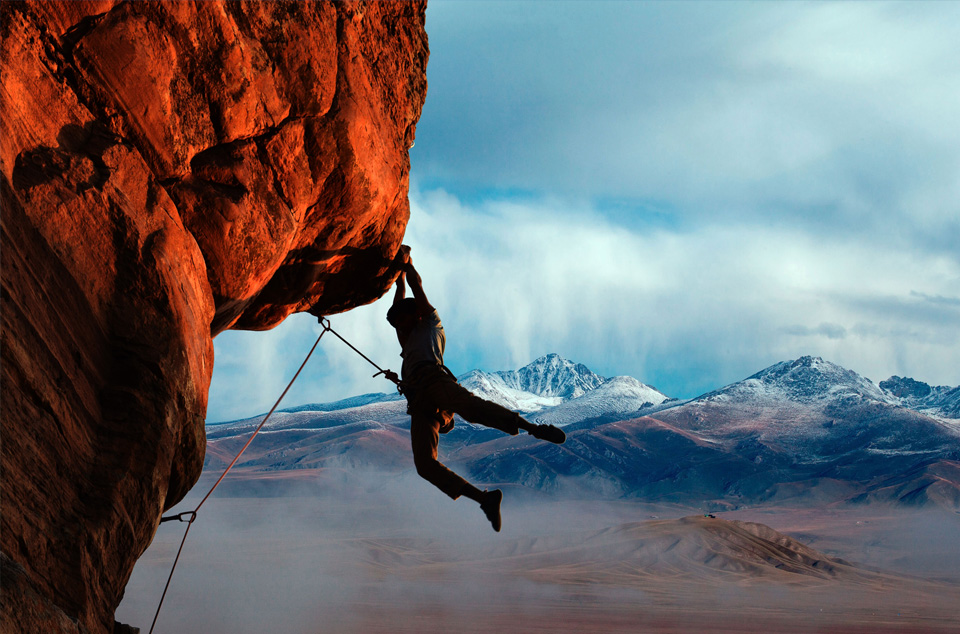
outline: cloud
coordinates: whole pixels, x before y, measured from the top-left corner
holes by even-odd
[[[960,129],[953,123],[960,96],[960,69],[949,60],[960,35],[960,7],[950,3],[699,3],[695,5],[648,3],[513,3],[500,5],[437,2],[428,11],[427,27],[431,36],[430,89],[413,156],[414,171],[425,187],[441,187],[467,197],[494,190],[536,192],[595,200],[610,196],[669,208],[681,224],[717,220],[760,222],[794,228],[876,236],[905,249],[918,242],[956,259],[960,228]]]
[[[450,358],[487,363],[487,369],[514,367],[553,350],[605,373],[625,372],[682,395],[748,376],[763,363],[819,353],[868,375],[893,369],[942,381],[958,379],[951,360],[960,346],[955,340],[960,318],[953,306],[932,304],[917,295],[944,296],[960,279],[960,266],[935,255],[888,251],[884,246],[750,225],[707,226],[694,230],[634,230],[612,222],[592,209],[564,207],[560,201],[490,202],[472,209],[444,192],[431,192],[416,200],[408,238],[422,245],[413,252],[446,322]],[[870,347],[913,345],[912,361],[901,367],[891,359],[880,361]],[[797,341],[800,331],[820,339]],[[869,325],[875,326],[872,337],[861,336]]]
[[[744,378],[770,364],[808,354],[819,355],[878,380],[897,374],[939,384],[960,384],[955,358],[960,357],[960,314],[950,294],[960,280],[960,265],[936,255],[891,251],[881,245],[748,225],[704,226],[698,229],[632,228],[613,222],[596,210],[552,199],[490,200],[473,207],[444,191],[412,192],[412,218],[406,235],[428,296],[441,314],[447,334],[446,362],[457,374],[476,368],[493,370],[517,368],[544,354],[556,352],[606,375],[629,374],[673,396],[689,397]],[[270,333],[224,333],[215,341],[217,354],[210,402],[211,421],[251,416],[268,410],[320,332],[314,318],[299,314]],[[392,389],[367,362],[329,334],[283,404],[332,401],[357,394]],[[383,316],[393,297],[391,292],[377,303],[330,318],[334,328],[381,367],[399,368],[399,345]]]
[[[942,384],[959,384],[956,290],[960,285],[960,130],[953,121],[960,98],[960,71],[950,54],[960,37],[960,5],[948,3],[431,3],[426,20],[431,40],[430,89],[412,156],[412,215],[405,237],[448,331],[447,362],[457,372],[516,368],[549,351],[560,353],[606,375],[630,374],[674,396],[690,396],[739,380],[774,362],[815,353],[878,380],[895,373]],[[296,315],[271,333],[224,333],[216,339],[216,365],[210,400],[210,420],[251,416],[268,410],[320,332],[314,319]],[[283,405],[328,401],[392,387],[343,343],[327,336]],[[331,319],[334,327],[380,365],[397,369],[399,346],[384,319],[390,297]]]
[[[844,339],[847,335],[847,329],[840,325],[831,323],[822,323],[814,328],[801,325],[786,326],[780,330],[785,334],[801,337],[820,336],[824,336],[830,339]]]
[[[960,297],[946,296],[940,295],[932,296],[914,291],[911,292],[911,297],[915,297],[935,305],[951,307],[960,307]]]

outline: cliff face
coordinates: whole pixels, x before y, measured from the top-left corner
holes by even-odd
[[[387,291],[395,275],[388,266],[408,221],[408,154],[426,92],[425,3],[227,2],[130,2],[94,1],[3,3],[0,31],[0,193],[2,197],[2,512],[2,632],[107,632],[136,559],[150,543],[162,512],[180,500],[199,477],[206,443],[203,426],[213,358],[212,337],[227,328],[267,329],[297,310],[329,315],[372,301]]]

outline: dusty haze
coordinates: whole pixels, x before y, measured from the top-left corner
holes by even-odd
[[[737,562],[716,568],[718,553],[686,537],[676,541],[684,556],[671,558],[669,547],[651,554],[650,526],[670,525],[691,514],[703,518],[704,509],[658,506],[635,501],[609,502],[539,498],[506,488],[503,532],[493,534],[479,509],[467,500],[452,502],[413,475],[329,470],[322,473],[234,474],[206,505],[192,528],[157,626],[156,632],[335,632],[634,631],[639,627],[659,632],[726,631],[834,632],[948,632],[960,615],[960,515],[945,510],[892,510],[886,507],[841,507],[826,509],[752,509],[716,514],[719,520],[760,522],[852,567],[839,564],[835,579],[790,575],[774,568],[740,570]],[[118,620],[148,629],[185,525],[166,522],[136,568],[117,615]],[[645,539],[605,543],[606,536],[636,522]],[[654,561],[650,570],[630,566],[630,561]],[[178,510],[195,507],[194,492]],[[205,476],[195,491],[207,491]]]

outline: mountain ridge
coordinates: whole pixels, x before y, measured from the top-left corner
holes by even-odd
[[[477,395],[524,414],[539,418],[537,414],[591,394],[604,386],[619,385],[639,400],[637,408],[620,407],[610,411],[620,413],[638,412],[664,406],[674,407],[693,402],[718,402],[731,398],[757,397],[761,396],[804,403],[820,401],[827,397],[866,398],[947,419],[960,419],[960,387],[932,386],[914,379],[894,376],[877,384],[853,371],[813,355],[776,363],[742,380],[686,400],[669,397],[650,385],[628,376],[603,377],[594,373],[585,365],[568,360],[555,353],[550,353],[517,370],[489,371],[473,369],[457,377],[459,383]],[[281,409],[277,412],[332,412],[376,403],[403,400],[397,393],[368,393],[326,403],[311,403]],[[240,422],[247,419],[208,423],[208,428]]]
[[[499,371],[495,373],[509,387],[546,397],[576,398],[602,385],[607,379],[595,374],[583,364],[569,361],[555,353],[550,353],[515,371]]]
[[[686,401],[672,399],[631,377],[604,378],[578,396],[564,399],[555,393],[577,394],[578,378],[593,376],[558,356],[529,366],[526,382],[510,387],[499,374],[473,371],[460,378],[483,397],[498,396],[535,410],[525,414],[532,420],[563,425],[568,441],[560,446],[543,443],[525,434],[513,438],[460,420],[440,444],[445,463],[475,481],[490,484],[511,483],[533,491],[596,497],[638,497],[665,502],[702,505],[706,500],[720,508],[790,501],[801,504],[846,501],[881,501],[904,505],[936,504],[960,509],[960,421],[905,407],[911,396],[927,407],[929,392],[911,382],[900,396],[851,371],[815,356],[777,363],[743,380]],[[250,449],[241,468],[276,470],[337,466],[403,469],[412,467],[404,429],[410,428],[404,402],[398,395],[370,394],[318,406],[301,406],[278,412],[267,427],[268,441]],[[207,428],[211,444],[235,444],[258,423],[257,418]],[[218,465],[224,452],[210,451],[209,469]],[[389,440],[387,450],[381,450],[370,435]],[[522,391],[520,386],[529,386],[551,396]],[[935,391],[941,396],[950,394],[952,388]]]

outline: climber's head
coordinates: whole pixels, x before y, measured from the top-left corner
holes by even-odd
[[[404,298],[399,301],[394,303],[388,311],[386,317],[387,321],[395,328],[399,330],[408,330],[414,326],[418,318],[418,308],[415,298]]]

